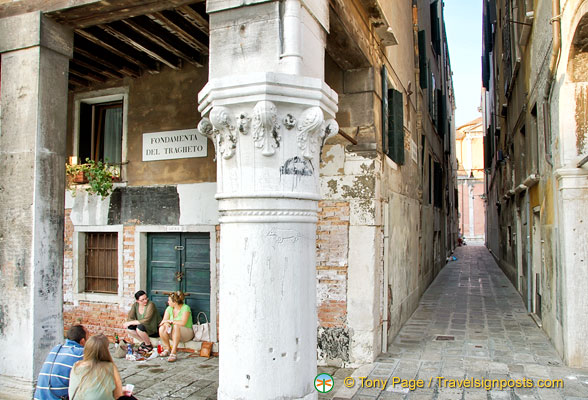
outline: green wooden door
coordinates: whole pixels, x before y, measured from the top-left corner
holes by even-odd
[[[198,312],[204,311],[210,321],[210,237],[208,233],[153,233],[148,235],[147,278],[147,293],[149,297],[156,305],[162,316],[167,306],[168,293],[182,289],[186,296],[185,301],[191,308],[194,321]]]

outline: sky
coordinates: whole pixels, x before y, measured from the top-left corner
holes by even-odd
[[[444,13],[451,66],[453,73],[453,81],[456,99],[456,107],[455,114],[456,128],[480,116],[478,109],[480,105],[481,81],[481,57],[482,35],[482,0],[444,0]]]

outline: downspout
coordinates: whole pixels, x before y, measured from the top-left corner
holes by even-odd
[[[283,72],[294,75],[300,75],[302,68],[301,41],[300,23],[301,21],[301,5],[299,0],[286,0],[280,4],[283,8],[283,12],[282,53],[280,57],[285,67]]]
[[[388,329],[389,303],[388,291],[389,281],[389,259],[388,261],[389,253],[389,210],[388,203],[383,203],[384,209],[384,239],[383,243],[384,249],[383,255],[384,259],[383,266],[384,270],[383,283],[383,306],[382,331],[382,354],[387,352]]]
[[[528,313],[534,313],[532,300],[533,296],[532,290],[533,288],[533,270],[531,260],[530,243],[531,245],[530,226],[531,221],[530,210],[530,205],[529,192],[527,191],[525,198],[525,203],[526,223],[526,232],[525,232],[527,244],[526,247],[527,272],[527,301]]]
[[[553,38],[552,45],[552,52],[549,67],[549,73],[544,95],[549,104],[552,95],[556,72],[560,54],[561,46],[561,29],[560,0],[552,0],[552,17],[550,21],[552,25],[552,34]]]

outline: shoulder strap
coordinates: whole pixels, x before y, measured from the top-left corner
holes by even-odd
[[[197,324],[200,324],[200,316],[201,314],[204,315],[205,321],[205,323],[209,323],[208,319],[205,312],[202,311],[198,313],[196,318],[197,320]]]
[[[51,364],[49,376],[49,381],[48,383],[49,391],[51,394],[51,386],[52,370],[58,354],[61,349],[64,346],[61,343],[57,351],[56,352],[53,362]]]

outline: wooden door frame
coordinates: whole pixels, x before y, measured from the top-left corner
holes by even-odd
[[[209,321],[211,324],[211,342],[217,342],[217,305],[218,291],[217,268],[217,250],[216,225],[186,225],[180,226],[142,225],[135,228],[135,283],[136,287],[146,291],[147,279],[147,256],[148,242],[147,237],[149,233],[169,233],[173,234],[188,233],[209,233],[210,239],[210,316]]]

